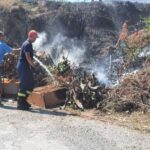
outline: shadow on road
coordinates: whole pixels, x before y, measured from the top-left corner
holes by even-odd
[[[69,116],[67,115],[72,116],[76,116],[76,114],[72,113],[64,112],[56,110],[52,110],[48,109],[47,110],[41,109],[33,109],[31,110],[30,111],[30,112],[35,113],[37,113],[49,115],[62,116]]]
[[[16,110],[16,107],[14,106],[9,106],[3,105],[5,106],[1,106],[0,108],[5,109]]]
[[[4,104],[4,106],[0,107],[0,109],[7,109],[11,110],[24,111],[25,113],[25,111],[33,113],[38,113],[42,115],[48,115],[63,116],[69,116],[67,115],[72,116],[77,116],[77,114],[67,112],[59,111],[58,108],[55,108],[55,110],[53,109],[49,109],[45,110],[47,109],[36,108],[32,108],[29,110],[17,110],[16,106],[12,106]]]

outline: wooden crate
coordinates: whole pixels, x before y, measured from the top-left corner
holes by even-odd
[[[6,95],[16,95],[18,92],[19,88],[19,84],[18,80],[12,79],[10,79],[4,78],[4,79],[3,83],[4,81],[3,88],[4,95],[8,96]]]
[[[61,87],[47,86],[43,86],[45,87],[35,88],[33,91],[29,96],[27,100],[30,104],[34,105],[39,107],[50,108],[57,106],[64,103],[66,98],[66,89],[65,87]]]

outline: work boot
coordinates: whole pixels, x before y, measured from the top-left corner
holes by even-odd
[[[29,110],[29,106],[28,103],[27,103],[25,98],[23,97],[18,97],[17,102],[17,109],[20,110]]]
[[[31,106],[26,100],[25,102],[27,107],[31,108]]]

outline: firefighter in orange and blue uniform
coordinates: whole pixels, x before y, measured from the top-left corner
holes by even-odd
[[[37,31],[33,30],[30,30],[28,34],[28,38],[23,44],[21,48],[21,50],[19,60],[17,64],[17,69],[19,74],[20,88],[18,94],[17,105],[17,109],[22,110],[29,110],[30,106],[30,104],[26,101],[28,96],[32,91],[34,87],[34,81],[33,72],[33,68],[35,68],[36,64],[36,63],[33,59],[33,50],[32,43],[37,39],[38,35]]]

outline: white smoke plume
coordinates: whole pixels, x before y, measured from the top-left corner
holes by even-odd
[[[38,34],[39,38],[33,43],[33,46],[34,50],[39,51],[37,50],[44,51],[48,54],[50,54],[54,62],[57,64],[61,61],[63,55],[64,56],[68,58],[68,59],[71,63],[72,64],[76,63],[78,66],[82,61],[83,63],[84,58],[84,54],[86,50],[85,49],[84,45],[76,45],[75,41],[74,39],[70,39],[66,37],[61,34],[60,33],[55,36],[51,42],[49,42],[49,44],[44,44],[47,43],[48,43],[48,41],[46,32],[43,32]]]
[[[33,45],[35,50],[42,50],[44,51],[51,56],[53,60],[56,65],[62,60],[62,56],[63,56],[67,57],[71,64],[71,65],[74,64],[78,67],[85,59],[89,59],[87,58],[85,58],[85,54],[86,50],[84,46],[75,42],[77,41],[73,39],[69,39],[61,34],[57,34],[50,43],[45,45],[45,42],[47,42],[47,36],[45,32],[41,32],[43,33],[39,33],[39,37]],[[94,64],[92,65],[84,66],[83,68],[86,70],[91,71],[89,72],[94,73],[98,80],[98,81],[107,85],[109,83],[106,72],[104,68],[98,64]]]
[[[79,45],[77,44],[75,39],[70,39],[66,37],[61,34],[57,34],[53,39],[51,43],[44,46],[43,48],[46,52],[46,53],[50,54],[55,64],[57,64],[61,61],[63,56],[67,58],[70,62],[71,64],[75,64],[78,65],[84,61],[84,55],[86,50],[85,49],[84,45],[80,44]]]
[[[47,36],[46,32],[42,32],[38,34],[38,38],[36,40],[33,44],[33,49],[37,51],[40,50],[42,50],[42,48],[45,42],[47,42]]]
[[[97,63],[98,64],[92,64],[89,66],[85,67],[88,71],[89,69],[89,73],[90,71],[93,75],[94,72],[94,74],[98,80],[99,82],[100,83],[104,83],[102,84],[109,85],[110,83],[110,82],[107,76],[107,74],[108,74],[106,70],[108,70],[103,66],[102,62],[101,64]]]
[[[104,83],[106,85],[110,84],[109,83],[109,81],[106,74],[104,73],[106,73],[104,69],[105,68],[99,68],[97,69],[99,70],[95,71],[95,75],[98,80],[100,83]]]

